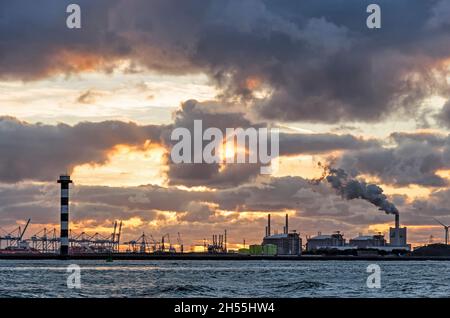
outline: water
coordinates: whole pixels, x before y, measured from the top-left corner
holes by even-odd
[[[109,263],[102,261],[60,261],[56,260],[22,261],[0,260],[0,297],[230,297],[412,297],[450,297],[450,262],[422,261],[390,262],[376,262],[381,268],[381,289],[369,289],[366,284],[368,274],[365,269],[372,262],[353,261],[229,261],[116,261]],[[67,266],[76,262],[81,268],[81,289],[67,289]]]

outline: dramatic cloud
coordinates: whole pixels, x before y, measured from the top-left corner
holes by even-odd
[[[312,154],[328,153],[332,151],[341,150],[346,150],[370,148],[381,145],[377,140],[367,140],[350,135],[349,134],[341,135],[326,133],[328,134],[280,134],[280,155]]]
[[[352,175],[365,174],[369,174],[379,177],[383,183],[392,184],[399,186],[407,186],[413,184],[429,187],[447,187],[449,183],[447,179],[438,175],[437,172],[442,169],[450,169],[450,140],[448,136],[414,133],[415,134],[397,133],[393,133],[392,138],[396,144],[392,147],[377,147],[346,152],[338,161],[336,165],[349,171]]]
[[[450,224],[450,190],[448,189],[433,192],[427,200],[421,199],[414,200],[411,206],[411,210],[414,212],[415,220],[412,221],[419,223],[426,221],[420,216],[428,218],[432,222],[431,217],[435,217],[441,219],[448,224]]]
[[[123,144],[140,147],[148,140],[159,143],[160,132],[161,126],[139,126],[133,123],[126,123],[118,121],[108,121],[97,123],[82,122],[72,126],[61,124],[55,126],[40,124],[29,124],[10,117],[0,117],[0,181],[7,182],[15,182],[23,180],[54,180],[58,174],[71,171],[74,166],[85,163],[102,164],[108,160],[108,154],[114,146]]]
[[[425,98],[435,94],[448,95],[446,59],[450,56],[449,31],[447,19],[448,6],[445,1],[378,1],[382,9],[382,29],[370,31],[365,25],[367,1],[317,1],[313,4],[294,1],[287,2],[255,0],[243,1],[202,1],[144,0],[80,1],[83,15],[82,29],[70,30],[65,27],[65,8],[69,1],[31,3],[19,1],[3,2],[0,6],[2,28],[7,29],[0,37],[0,76],[4,78],[36,79],[62,72],[67,74],[100,69],[109,72],[125,60],[131,61],[129,69],[135,71],[142,67],[164,73],[183,74],[204,71],[223,92],[223,97],[245,101],[252,101],[250,109],[262,118],[289,121],[318,121],[333,122],[347,120],[376,121],[394,112],[408,110],[403,114],[413,116]],[[264,98],[259,95],[260,91],[265,92]]]
[[[173,164],[168,156],[167,161],[169,166],[168,177],[170,185],[205,186],[216,188],[233,187],[254,180],[260,173],[261,163],[249,164],[195,164],[191,163],[183,164]],[[180,109],[175,113],[174,122],[170,128],[187,128],[193,138],[194,134],[194,120],[202,120],[202,127],[203,131],[210,127],[214,127],[220,129],[225,137],[227,128],[264,128],[267,124],[259,123],[253,123],[234,105],[225,105],[218,103],[201,103],[194,100],[189,100],[182,104]],[[367,140],[350,135],[321,134],[281,133],[279,137],[279,152],[281,156],[308,154],[322,154],[332,151],[370,148],[379,145],[378,140]],[[170,136],[166,134],[162,137],[169,149],[175,143],[170,140]],[[192,162],[195,152],[192,148]],[[170,134],[170,129],[165,131]],[[204,141],[204,146],[209,142]]]
[[[360,200],[355,200],[356,204],[351,206],[337,196],[331,188],[324,184],[318,185],[298,177],[284,177],[282,178],[271,178],[267,182],[214,191],[187,191],[171,187],[167,188],[150,185],[135,187],[108,187],[75,185],[71,190],[72,216],[75,222],[90,220],[99,224],[117,219],[125,219],[138,218],[146,222],[157,219],[157,212],[173,212],[177,213],[179,221],[208,223],[217,211],[233,212],[238,214],[242,212],[283,212],[287,210],[299,211],[299,216],[334,217],[344,220],[346,217],[358,215],[364,211],[374,211],[368,214],[369,218],[377,216],[376,208]],[[32,218],[35,223],[58,223],[59,192],[57,183],[40,185],[27,184],[21,185],[8,185],[0,184],[0,198],[4,203],[0,208],[2,220],[12,220]],[[231,217],[236,220],[237,215]]]
[[[289,211],[291,228],[310,235],[319,230],[329,233],[338,230],[344,231],[348,236],[355,235],[369,226],[393,221],[392,216],[382,214],[371,204],[363,200],[346,201],[339,197],[330,186],[324,183],[318,185],[298,177],[286,177],[282,178],[272,178],[265,183],[248,185],[213,191],[191,191],[149,185],[136,187],[106,187],[74,185],[71,190],[71,225],[76,234],[82,230],[92,234],[99,230],[112,232],[112,221],[120,219],[125,222],[123,240],[136,239],[144,230],[147,234],[159,235],[170,233],[173,237],[178,231],[182,233],[186,245],[198,242],[213,233],[220,233],[228,228],[229,240],[235,243],[246,237],[247,242],[259,242],[264,232],[266,215],[251,216],[243,212],[261,212],[272,213],[274,228],[282,228],[284,212]],[[24,184],[10,185],[0,184],[0,226],[5,229],[11,229],[13,224],[22,224],[27,218],[32,218],[32,226],[27,236],[47,226],[57,226],[59,222],[59,191],[57,183],[35,184]],[[411,203],[403,196],[389,197],[400,208],[402,224],[433,224],[432,216],[447,220],[449,201],[448,191],[437,191],[427,200],[417,199]],[[222,212],[228,212],[225,216]]]
[[[61,124],[54,126],[39,124],[29,124],[10,117],[1,117],[0,122],[0,145],[2,152],[0,159],[0,180],[4,182],[16,182],[24,180],[52,180],[60,173],[66,171],[70,172],[75,166],[88,163],[105,164],[108,159],[108,155],[115,146],[123,144],[140,148],[148,139],[167,148],[167,178],[170,185],[205,186],[212,188],[221,188],[234,187],[250,182],[260,175],[261,164],[175,164],[171,161],[169,153],[173,143],[170,139],[172,129],[183,126],[193,132],[193,120],[202,119],[203,128],[216,127],[224,131],[229,127],[265,127],[261,124],[253,124],[238,112],[220,112],[218,105],[187,101],[175,114],[174,123],[167,126],[144,126],[117,121],[94,123],[85,122],[72,126]],[[448,136],[428,133],[392,133],[391,138],[395,145],[387,146],[374,139],[362,139],[351,135],[282,133],[280,137],[280,155],[323,154],[338,150],[344,152],[336,164],[348,171],[351,175],[366,174],[377,176],[385,183],[403,186],[414,184],[429,187],[446,187],[449,181],[436,173],[440,170],[450,169],[450,141]]]
[[[159,144],[169,150],[166,158],[168,182],[172,185],[201,186],[217,187],[221,188],[239,185],[252,180],[260,174],[261,164],[174,164],[170,157],[170,150],[174,143],[170,138],[173,129],[181,127],[186,128],[193,133],[193,120],[202,120],[204,130],[210,127],[217,127],[225,133],[225,128],[235,128],[264,127],[264,124],[253,124],[238,112],[220,112],[220,105],[187,101],[176,114],[172,125],[140,125],[118,121],[107,121],[98,123],[84,122],[71,126],[64,124],[53,125],[32,124],[10,117],[0,117],[0,147],[1,151],[0,162],[0,182],[16,182],[24,180],[36,180],[43,181],[54,180],[58,174],[66,171],[70,173],[75,166],[85,164],[107,164],[109,154],[117,144],[141,148],[148,141]],[[380,143],[375,140],[366,140],[350,135],[281,133],[280,138],[280,155],[319,154],[337,150],[346,150],[372,148]]]
[[[440,112],[437,116],[437,119],[440,124],[445,127],[450,128],[450,100],[448,100],[443,107]]]
[[[197,202],[193,201],[188,204],[186,213],[182,215],[179,219],[179,220],[183,221],[194,222],[198,222],[207,223],[210,217],[214,215],[214,209],[211,205],[201,202]]]

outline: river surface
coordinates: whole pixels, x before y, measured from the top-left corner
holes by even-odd
[[[357,261],[169,261],[165,260],[151,261],[117,261],[111,262],[86,260],[80,261],[41,260],[37,261],[0,260],[0,297],[222,297],[347,297],[450,297],[450,262],[440,261],[400,261],[376,262],[380,269],[380,288],[368,288],[367,279],[371,273],[366,272],[371,262]],[[80,267],[80,280],[77,281],[76,271],[67,272],[67,267],[74,263]]]

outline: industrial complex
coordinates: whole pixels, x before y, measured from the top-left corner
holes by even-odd
[[[384,236],[380,233],[373,235],[360,235],[354,238],[350,239],[348,244],[342,233],[338,232],[328,235],[324,235],[320,233],[316,236],[307,238],[306,251],[329,250],[333,249],[342,251],[347,250],[369,249],[388,252],[391,252],[397,250],[411,251],[411,245],[407,244],[407,227],[400,228],[399,214],[395,214],[395,226],[390,228],[389,235],[389,242],[387,242]]]
[[[39,253],[56,254],[65,257],[78,254],[106,253],[115,254],[123,253],[160,254],[174,254],[185,253],[181,234],[177,232],[176,243],[172,243],[170,234],[165,234],[159,240],[144,233],[136,239],[125,242],[121,242],[123,223],[118,221],[114,223],[112,233],[106,236],[97,233],[90,235],[84,232],[80,233],[75,233],[70,230],[69,205],[69,186],[72,182],[69,175],[61,175],[57,181],[60,185],[61,200],[60,215],[60,231],[58,237],[56,229],[50,230],[44,229],[26,238],[25,233],[31,220],[27,222],[24,228],[19,227],[10,232],[0,233],[0,254],[24,253],[35,254]],[[400,251],[409,252],[412,248],[407,242],[407,227],[401,227],[398,212],[395,216],[394,226],[389,229],[389,241],[380,233],[373,235],[360,235],[347,241],[342,233],[323,234],[319,232],[317,236],[306,236],[305,245],[298,231],[290,230],[288,215],[286,214],[282,234],[272,230],[271,215],[268,214],[267,225],[261,243],[252,245],[240,249],[236,251],[232,251],[227,248],[227,230],[223,234],[213,235],[210,242],[204,240],[204,253],[211,254],[238,254],[254,256],[296,256],[323,253],[329,251],[346,253],[354,251],[365,251],[369,250],[386,254]]]

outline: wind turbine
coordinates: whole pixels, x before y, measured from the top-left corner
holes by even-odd
[[[433,219],[444,227],[445,231],[445,244],[448,245],[448,239],[449,229],[450,225],[446,225],[441,222],[435,218],[433,218]]]

